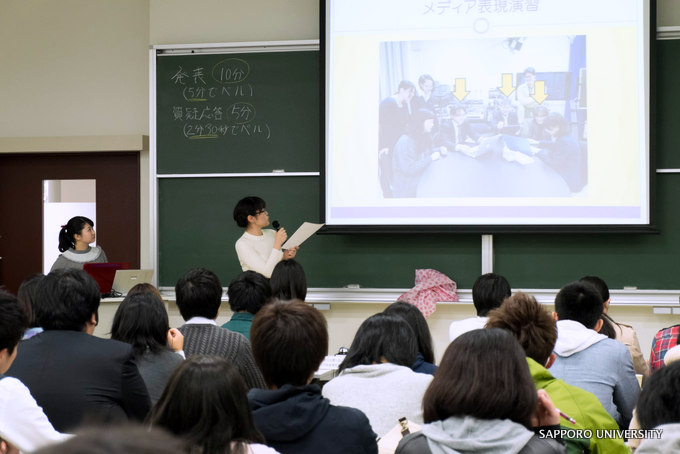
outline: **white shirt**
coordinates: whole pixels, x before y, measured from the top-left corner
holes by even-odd
[[[460,320],[452,322],[449,328],[449,337],[450,341],[452,341],[459,336],[467,332],[477,329],[483,329],[489,317],[476,317]]]
[[[270,279],[274,267],[280,262],[283,257],[283,251],[273,248],[274,245],[276,232],[270,229],[264,229],[261,236],[257,236],[246,232],[236,241],[235,248],[243,271],[253,270]]]

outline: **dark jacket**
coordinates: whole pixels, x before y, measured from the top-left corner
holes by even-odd
[[[367,417],[357,409],[331,405],[329,400],[322,397],[320,388],[315,385],[297,387],[290,385],[285,385],[279,389],[273,390],[252,389],[248,394],[255,425],[265,438],[267,444],[283,454],[353,454],[378,454],[376,435],[372,430]]]
[[[423,356],[419,351],[417,354],[416,362],[412,365],[411,369],[415,372],[426,374],[434,375],[437,370],[437,366],[431,363],[425,361]]]
[[[128,420],[143,420],[150,408],[149,395],[133,358],[132,346],[115,340],[100,338],[76,331],[47,330],[21,343],[17,357],[6,375],[17,378],[25,384],[56,430],[63,432],[70,432],[83,422],[124,422]]]

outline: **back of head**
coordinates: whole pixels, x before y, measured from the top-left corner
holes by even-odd
[[[178,366],[170,378],[159,400],[152,409],[148,419],[151,427],[160,427],[186,440],[192,445],[200,448],[202,453],[236,452],[228,449],[233,441],[261,441],[261,437],[254,427],[247,397],[247,389],[236,366],[221,357],[197,355],[191,357]]]
[[[96,317],[100,301],[99,287],[92,277],[84,271],[75,269],[54,270],[46,276],[39,285],[36,294],[36,320],[39,326],[46,330],[62,330],[81,331],[94,313]]]
[[[73,438],[57,444],[51,444],[32,453],[38,454],[146,454],[191,453],[190,449],[184,441],[160,429],[151,429],[140,424],[136,425],[114,426],[90,427],[78,431]]]
[[[62,226],[59,235],[59,243],[58,248],[60,252],[64,252],[69,249],[75,247],[75,236],[76,234],[80,235],[84,227],[88,224],[94,228],[94,222],[90,219],[84,216],[75,216],[68,221],[66,225]]]
[[[521,292],[517,292],[506,300],[500,307],[489,312],[489,318],[486,324],[486,328],[500,328],[509,331],[524,349],[526,355],[542,365],[546,364],[553,350],[557,337],[556,323],[547,311],[543,309],[533,296]]]
[[[176,301],[181,314],[185,321],[198,316],[213,319],[217,318],[218,311],[221,304],[221,298],[223,292],[219,278],[211,271],[204,268],[195,268],[188,271],[183,277],[179,279],[175,287]]]
[[[383,312],[385,314],[398,316],[404,319],[409,325],[416,335],[417,345],[418,352],[422,354],[425,361],[434,364],[434,353],[431,334],[425,318],[419,309],[415,306],[406,302],[398,301],[387,307]]]
[[[680,362],[674,362],[671,364],[663,367],[654,372],[645,382],[645,384],[639,396],[636,413],[641,429],[652,429],[662,424],[680,423]]]
[[[272,294],[269,280],[261,274],[254,271],[246,271],[241,273],[229,283],[227,291],[230,307],[233,312],[240,312],[245,311],[252,314],[256,314],[261,308],[271,300]]]
[[[511,295],[511,288],[508,282],[504,277],[494,273],[488,273],[478,277],[473,286],[472,291],[473,303],[477,311],[477,315],[481,317],[486,316],[489,311],[500,306],[505,299]]]
[[[246,228],[248,225],[248,216],[256,216],[258,212],[266,207],[265,201],[259,197],[255,196],[248,196],[238,201],[233,213],[233,217],[239,227]]]
[[[35,309],[37,288],[44,278],[45,276],[41,273],[37,273],[23,280],[17,292],[17,298],[26,315],[27,321],[27,327],[31,328],[37,326],[35,318]]]
[[[16,298],[7,291],[0,289],[0,350],[7,349],[9,356],[13,353],[16,346],[22,337],[26,326],[26,319],[25,314],[22,310]],[[1,369],[0,373],[5,373]]]
[[[536,409],[537,395],[522,348],[507,331],[493,328],[470,331],[456,338],[448,347],[440,363],[439,368],[423,398],[423,413],[425,423],[447,419],[452,416],[471,416],[480,419],[508,419],[530,428],[531,418]]]
[[[571,320],[579,322],[587,328],[593,329],[602,315],[604,306],[601,296],[593,286],[585,282],[578,281],[565,286],[557,293],[555,301],[555,310],[558,316],[559,320]]]
[[[610,299],[609,289],[605,281],[599,277],[595,276],[584,276],[578,281],[587,283],[594,287],[598,292],[602,298],[603,302],[605,302]]]
[[[305,273],[303,267],[293,259],[281,261],[275,266],[270,279],[270,283],[273,297],[277,298],[282,301],[297,299],[304,301],[307,293],[307,283]]]
[[[264,306],[255,317],[251,327],[250,335],[254,359],[259,367],[268,386],[280,387],[287,384],[298,386],[306,385],[325,357],[328,350],[328,335],[326,319],[318,310],[298,300],[287,302],[278,302]]]
[[[385,361],[410,368],[415,363],[417,352],[417,342],[415,334],[409,325],[402,317],[390,314],[380,313],[367,318],[359,327],[346,357],[339,367],[340,371],[359,365],[368,365]]]
[[[161,299],[152,292],[128,294],[119,306],[114,316],[111,331],[111,338],[117,340],[131,344],[136,356],[140,356],[146,352],[157,353],[167,348],[167,334],[169,327],[169,321],[166,309]]]
[[[128,296],[140,293],[152,293],[158,297],[162,302],[163,298],[159,290],[153,285],[149,283],[140,283],[133,286],[128,292]]]

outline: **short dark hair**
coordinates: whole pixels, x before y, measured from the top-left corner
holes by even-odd
[[[318,310],[298,300],[287,302],[278,302],[264,306],[255,317],[252,324],[250,334],[253,356],[268,386],[280,387],[286,384],[302,386],[307,384],[312,374],[317,370],[328,352],[328,333],[326,319]]]
[[[536,73],[536,71],[534,67],[528,66],[523,72],[523,74],[530,73],[535,75]]]
[[[247,453],[244,444],[248,442],[264,442],[263,438],[254,426],[253,420],[247,397],[247,389],[237,367],[222,357],[203,355],[195,355],[180,364],[171,376],[160,398],[151,411],[148,421],[152,427],[161,427],[186,440],[192,445],[198,447],[202,453]]]
[[[238,201],[233,212],[233,217],[239,227],[244,228],[248,226],[248,216],[257,216],[258,211],[266,209],[266,204],[264,200],[256,196],[248,196]]]
[[[37,306],[34,308],[36,312],[36,320],[39,326],[46,330],[60,330],[81,331],[94,314],[98,318],[98,309],[101,297],[98,285],[94,279],[84,271],[79,269],[61,269],[50,272],[39,285],[36,294]]]
[[[111,331],[111,338],[117,340],[131,344],[136,357],[142,356],[147,350],[152,353],[158,353],[169,348],[167,344],[167,335],[169,328],[169,321],[166,309],[161,299],[152,292],[128,294],[120,304],[114,316]]]
[[[368,365],[382,362],[383,357],[389,363],[410,367],[414,364],[417,356],[417,344],[416,335],[407,322],[400,316],[382,313],[378,313],[366,319],[359,327],[346,357],[339,366],[340,371],[359,365]]]
[[[486,316],[489,311],[500,306],[505,299],[511,295],[511,288],[506,278],[500,275],[493,273],[487,273],[478,277],[473,285],[472,292],[473,303],[477,311],[477,316]]]
[[[307,283],[305,273],[303,267],[293,259],[281,261],[276,265],[271,275],[270,282],[273,296],[283,301],[297,299],[304,301],[307,293]]]
[[[452,416],[470,416],[481,419],[507,419],[531,428],[531,418],[535,411],[537,402],[537,393],[526,360],[524,351],[511,334],[504,330],[495,328],[473,330],[463,334],[455,339],[446,350],[435,375],[423,398],[423,414],[425,423],[444,420]]]
[[[434,85],[435,83],[434,78],[429,74],[422,74],[418,79],[418,84],[421,88],[427,80],[432,81]]]
[[[603,313],[604,304],[600,295],[593,286],[585,282],[578,281],[568,284],[561,289],[556,296],[555,301],[555,310],[560,320],[571,320],[579,322],[589,329],[594,328]]]
[[[666,366],[660,368],[647,378],[638,399],[636,414],[639,422],[642,429],[652,429],[662,424],[676,423],[680,422],[680,362],[674,362]]]
[[[415,86],[411,81],[407,80],[402,80],[398,85],[397,92],[400,90],[412,90],[415,92],[416,87]]]
[[[265,304],[271,301],[272,293],[269,280],[261,274],[254,271],[246,271],[241,273],[229,283],[227,291],[229,306],[233,312],[245,311],[255,315]]]
[[[610,294],[609,289],[605,281],[599,277],[595,276],[585,276],[580,279],[581,282],[585,282],[593,286],[597,290],[601,297],[604,303],[605,302],[610,299]]]
[[[75,247],[75,236],[76,234],[80,235],[84,227],[88,224],[94,228],[94,222],[90,219],[84,216],[75,216],[68,221],[66,225],[62,226],[61,230],[60,230],[58,239],[59,241],[58,248],[61,253]]]
[[[538,303],[534,297],[522,292],[518,292],[506,299],[500,307],[489,311],[486,328],[500,328],[509,331],[524,349],[526,355],[542,365],[546,364],[553,351],[557,338],[557,332],[556,323],[548,312]]]
[[[22,309],[25,312],[27,321],[27,327],[31,328],[37,326],[35,315],[36,295],[37,289],[40,283],[46,277],[41,273],[37,273],[30,276],[23,281],[20,286],[17,293],[17,298]]]
[[[192,268],[183,277],[179,279],[175,287],[176,301],[177,305],[184,320],[188,320],[197,316],[213,319],[217,317],[223,291],[220,281],[216,274],[209,270],[204,268]]]
[[[402,317],[410,326],[416,336],[418,352],[422,354],[425,361],[434,364],[435,360],[434,356],[434,352],[431,334],[426,320],[421,311],[415,306],[409,303],[401,301],[397,301],[386,308],[383,313]]]
[[[156,428],[149,428],[140,424],[125,424],[127,425],[115,426],[109,425],[98,427],[91,426],[76,432],[75,436],[63,442],[49,445],[33,452],[37,454],[146,454],[189,453],[193,451],[191,446],[187,446],[186,442],[168,433],[164,430]]]
[[[21,308],[15,296],[1,288],[0,289],[0,350],[6,349],[11,356],[16,346],[21,339],[25,330],[26,324],[26,319],[25,314]]]

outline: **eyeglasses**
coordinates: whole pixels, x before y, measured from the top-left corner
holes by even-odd
[[[262,209],[255,212],[255,214],[256,216],[261,214],[266,213],[268,214],[268,211],[266,209]]]

